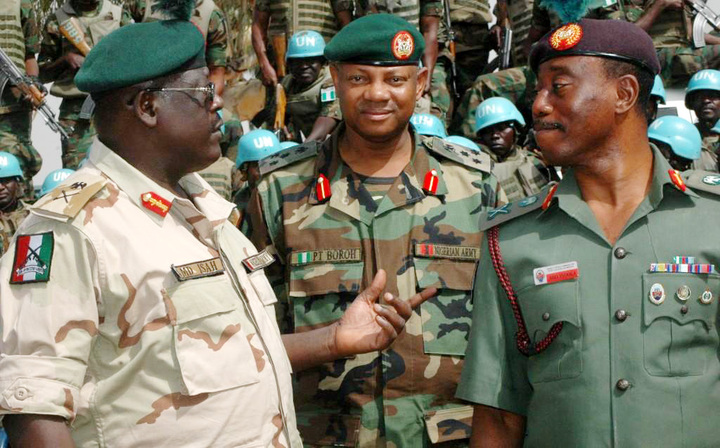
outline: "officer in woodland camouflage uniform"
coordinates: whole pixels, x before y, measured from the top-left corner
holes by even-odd
[[[19,159],[7,152],[0,152],[0,255],[4,254],[7,250],[13,237],[19,226],[28,214],[28,209],[25,203],[21,199],[23,192],[23,174],[20,164]]]
[[[483,101],[476,110],[476,133],[480,141],[489,149],[488,153],[495,163],[492,170],[509,201],[513,202],[538,193],[548,182],[550,178],[550,172],[539,158],[531,152],[520,147],[518,140],[523,131],[525,120],[515,106],[507,99],[500,97],[495,97]]]
[[[80,50],[69,41],[60,31],[59,23],[71,18],[76,18],[85,36],[85,41],[91,48],[105,36],[117,28],[131,23],[132,19],[126,10],[108,0],[68,0],[57,10],[49,15],[43,29],[40,53],[38,59],[40,70],[40,77],[43,82],[53,82],[50,93],[63,99],[60,106],[59,122],[67,130],[69,138],[62,141],[62,167],[77,168],[80,162],[84,158],[96,132],[89,116],[80,115],[88,95],[78,90],[74,82],[74,78],[85,59]]]
[[[694,111],[698,121],[695,125],[702,135],[702,150],[700,158],[693,163],[693,168],[713,172],[718,172],[718,151],[720,147],[720,135],[713,129],[720,118],[720,70],[706,69],[695,73],[691,78],[686,90],[685,103],[686,107]]]
[[[338,361],[298,374],[295,398],[300,432],[308,445],[421,447],[433,443],[467,444],[470,408],[453,398],[469,330],[471,280],[477,264],[479,214],[496,204],[497,181],[490,173],[489,156],[444,142],[436,137],[419,137],[408,125],[416,100],[421,96],[428,70],[416,68],[424,49],[423,37],[411,23],[390,14],[370,14],[349,24],[327,45],[326,52],[345,120],[324,144],[303,144],[260,161],[262,179],[250,202],[243,227],[256,244],[275,253],[280,261],[269,274],[278,291],[283,331],[297,334],[328,325],[338,319],[354,294],[367,285],[379,268],[389,272],[387,292],[409,294],[434,284],[442,289],[437,297],[425,303],[407,322],[407,329],[389,349]]]
[[[209,81],[205,62],[204,37],[188,19],[128,25],[106,36],[90,54],[76,78],[78,87],[92,94],[97,104],[95,119],[99,137],[93,143],[86,165],[34,205],[9,249],[13,255],[0,260],[0,316],[5,330],[0,341],[0,414],[13,446],[145,447],[160,446],[301,446],[293,409],[290,368],[298,371],[319,363],[387,347],[411,315],[413,305],[421,303],[433,289],[406,301],[387,296],[390,307],[374,306],[385,284],[385,272],[379,273],[370,290],[360,294],[338,324],[303,335],[280,337],[273,307],[276,299],[262,269],[273,258],[257,251],[238,230],[234,205],[218,197],[196,172],[220,156],[218,111],[223,103]]]
[[[31,140],[31,132],[32,110],[31,105],[17,90],[6,84],[3,90],[0,84],[0,150],[7,151],[19,157],[25,181],[25,198],[33,199],[32,177],[40,170],[42,162],[41,156],[33,146]],[[34,10],[30,0],[5,0],[0,5],[0,46],[21,71],[32,77],[37,77],[39,73],[35,55],[39,50],[39,30]]]
[[[702,48],[693,48],[692,37],[691,7],[687,5],[685,0],[644,0],[643,5],[644,13],[635,23],[649,33],[653,39],[653,43],[657,50],[662,69],[660,74],[666,86],[684,86],[694,73],[704,68],[720,69],[720,38],[709,34],[705,36],[706,46]]]

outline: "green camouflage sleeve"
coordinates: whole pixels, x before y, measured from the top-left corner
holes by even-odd
[[[40,31],[35,11],[30,0],[23,0],[21,7],[21,22],[25,39],[25,50],[26,58],[33,56],[40,50]]]
[[[56,60],[62,56],[62,49],[61,36],[57,20],[55,14],[50,14],[46,20],[45,24],[42,31],[42,37],[38,59],[38,61],[40,68],[41,80],[44,82],[49,82],[54,80],[43,78],[43,66],[48,64]]]
[[[120,26],[125,26],[134,23],[133,17],[131,15],[129,11],[126,7],[123,7],[122,12],[120,24]]]
[[[435,0],[420,0],[420,16],[430,16],[443,17],[443,3]]]
[[[225,67],[227,63],[228,34],[226,17],[220,9],[216,8],[211,14],[208,31],[206,49],[206,61],[209,67]]]
[[[136,23],[142,22],[145,14],[146,2],[145,0],[125,0],[124,4],[124,8],[128,11],[130,15]]]

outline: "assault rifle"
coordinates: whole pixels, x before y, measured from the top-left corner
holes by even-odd
[[[511,64],[511,59],[513,32],[507,25],[503,29],[503,35],[502,44],[498,51],[498,55],[491,61],[487,65],[481,74],[486,74],[494,72],[496,69],[503,70],[510,68]]]
[[[716,29],[720,31],[720,16],[710,8],[709,8],[704,0],[686,0],[695,12],[695,17],[693,21],[692,33],[693,43],[696,48],[701,48],[705,46],[705,28],[707,24],[709,24]]]
[[[452,92],[455,97],[458,97],[458,93],[456,84],[457,74],[456,62],[455,61],[456,57],[455,34],[452,25],[450,14],[450,9],[449,0],[443,0],[445,24],[447,33],[447,47],[450,53],[451,75],[451,84]]]
[[[28,98],[34,109],[38,110],[42,115],[47,125],[55,132],[59,133],[62,139],[67,139],[68,135],[56,119],[54,114],[48,106],[44,95],[31,79],[26,76],[21,72],[4,51],[0,47],[0,92],[2,86],[8,82],[15,86]]]

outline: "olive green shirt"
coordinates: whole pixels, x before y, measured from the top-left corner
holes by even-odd
[[[37,54],[40,48],[40,32],[35,11],[30,0],[22,0],[20,4],[20,24],[24,38],[23,42],[17,42],[13,49],[3,48],[9,56],[13,51],[18,54],[21,50],[25,60]],[[0,97],[0,114],[12,112],[24,109],[30,110],[30,103],[24,100],[15,92],[8,88],[4,88]],[[12,26],[12,16],[5,18],[0,18],[0,33],[9,32],[8,28]],[[22,73],[25,73],[25,67],[21,65],[20,69]]]
[[[516,347],[515,334],[518,328],[506,295],[493,268],[485,240],[474,288],[473,327],[457,397],[505,410],[527,417],[525,446],[582,447],[717,446],[719,431],[717,415],[720,408],[720,367],[718,345],[718,295],[720,291],[720,275],[649,272],[651,263],[672,263],[675,256],[696,256],[696,262],[720,265],[720,241],[712,224],[720,220],[717,198],[707,193],[675,187],[669,175],[670,166],[658,150],[654,148],[654,172],[649,192],[629,220],[614,246],[608,242],[591,210],[583,200],[572,169],[567,172],[547,210],[535,210],[500,227],[499,236],[501,253],[532,342],[542,339],[556,322],[565,322],[561,332],[545,351],[525,358]],[[579,278],[536,286],[534,269],[569,262],[577,262]],[[650,301],[650,291],[656,283],[663,286],[666,298],[659,306]],[[675,294],[683,285],[690,287],[691,297],[684,303]],[[698,298],[708,289],[714,296],[710,304],[702,304]],[[617,387],[620,380],[630,382],[626,390]]]

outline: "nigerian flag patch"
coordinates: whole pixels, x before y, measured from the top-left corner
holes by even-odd
[[[54,245],[54,236],[52,232],[39,234],[18,236],[16,243],[16,247],[12,273],[10,283],[15,284],[38,282],[47,282],[49,278]]]

